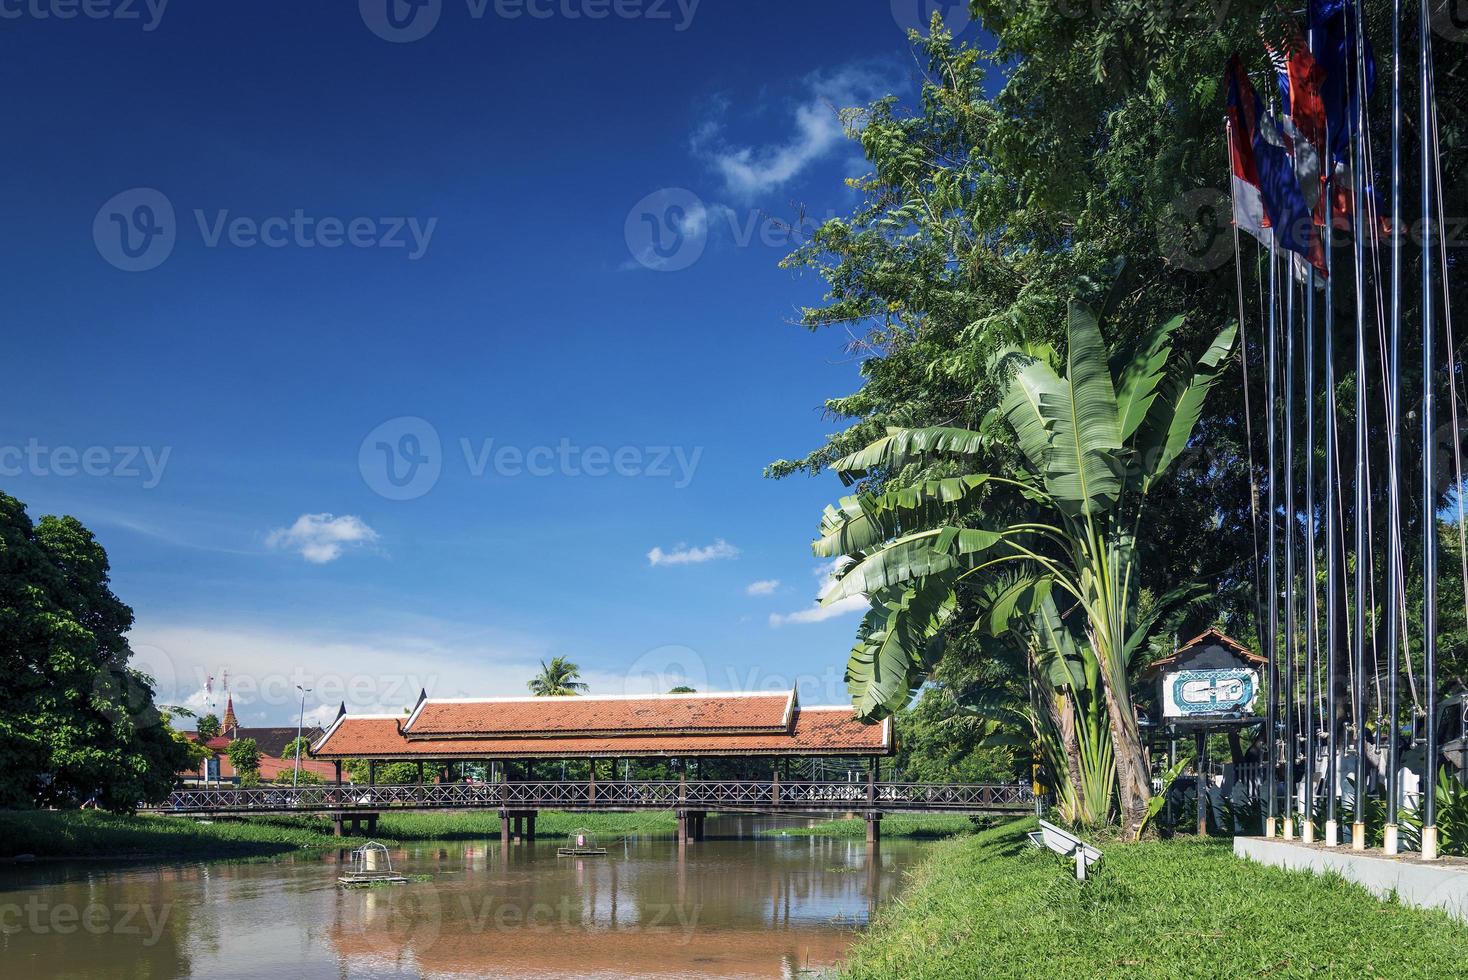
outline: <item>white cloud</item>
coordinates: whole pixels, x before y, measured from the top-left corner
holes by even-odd
[[[760,146],[738,145],[725,140],[721,120],[728,102],[720,101],[713,106],[713,117],[700,122],[689,139],[694,155],[704,159],[723,179],[727,192],[745,201],[784,186],[817,161],[846,146],[847,138],[837,110],[866,105],[892,90],[886,73],[869,66],[848,66],[828,74],[815,73],[804,80],[804,90],[793,110],[793,132],[782,141]]]
[[[668,552],[660,547],[654,547],[646,554],[651,566],[666,565],[697,564],[715,560],[736,558],[739,554],[739,549],[721,538],[710,545],[699,547],[690,547],[681,543]]]
[[[271,531],[266,540],[267,547],[297,552],[309,562],[317,564],[328,563],[340,557],[346,547],[359,547],[375,542],[379,535],[358,517],[350,515],[337,517],[329,513],[302,514],[289,528],[277,528]]]
[[[841,599],[829,605],[814,604],[809,608],[786,614],[770,614],[768,623],[773,627],[789,624],[805,624],[821,622],[852,613],[869,609],[871,604],[864,596],[858,595]]]
[[[841,599],[828,605],[822,605],[819,599],[808,608],[785,614],[770,614],[769,625],[775,627],[790,624],[805,624],[821,622],[858,611],[863,612],[870,608],[870,601],[862,594]],[[835,586],[835,572],[853,560],[846,556],[840,556],[828,562],[823,563],[814,569],[814,575],[821,580],[820,598],[824,598]]]
[[[778,579],[769,579],[756,581],[748,585],[745,590],[747,596],[768,596],[774,594],[780,583]]]

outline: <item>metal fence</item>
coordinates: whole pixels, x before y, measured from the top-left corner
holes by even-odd
[[[162,813],[233,813],[331,812],[386,809],[685,809],[731,811],[789,811],[842,812],[862,809],[919,812],[978,812],[1023,811],[1034,807],[1034,797],[1029,784],[963,784],[900,782],[821,782],[766,780],[696,780],[692,781],[570,781],[280,787],[175,790],[164,803],[142,809]]]

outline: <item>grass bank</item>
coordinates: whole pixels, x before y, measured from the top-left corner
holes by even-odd
[[[284,816],[239,820],[227,819],[204,823],[185,817],[144,815],[120,816],[94,811],[0,811],[0,858],[29,853],[39,858],[206,859],[269,856],[297,850],[353,846],[366,838],[335,838],[325,818]],[[379,821],[375,838],[385,842],[488,839],[499,835],[499,817],[493,813],[388,812]],[[677,822],[671,812],[603,813],[590,814],[544,811],[537,818],[537,835],[543,839],[563,835],[581,827],[608,838],[637,834],[673,834]]]
[[[1034,825],[1031,819],[941,843],[920,867],[902,895],[885,909],[853,949],[842,975],[851,980],[872,978],[1095,977],[1382,977],[1468,976],[1468,928],[1440,912],[1413,909],[1377,899],[1343,879],[1268,868],[1233,858],[1229,840],[1185,840],[1103,845],[1106,859],[1090,881],[1078,884],[1059,857],[1032,849],[1022,834]]]
[[[990,825],[988,821],[977,823],[968,816],[953,814],[930,814],[932,815],[890,816],[882,820],[881,838],[938,839],[974,833]],[[792,828],[788,827],[765,830],[762,834],[770,836],[823,836],[864,840],[866,832],[865,820],[860,818],[818,821],[808,827]]]

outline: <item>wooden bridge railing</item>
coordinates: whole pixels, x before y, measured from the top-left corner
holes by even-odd
[[[750,780],[644,781],[572,782],[568,781],[336,786],[264,787],[241,789],[178,789],[163,803],[142,808],[157,813],[241,813],[328,812],[391,809],[678,809],[728,811],[948,811],[952,812],[1021,811],[1033,807],[1034,799],[1029,785],[884,782],[851,783]]]

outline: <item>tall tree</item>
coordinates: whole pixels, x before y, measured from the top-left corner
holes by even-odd
[[[189,749],[175,738],[167,717],[154,703],[152,679],[129,666],[130,650],[125,636],[133,621],[132,611],[110,591],[108,559],[103,548],[80,522],[70,517],[45,517],[33,524],[19,500],[0,492],[0,806],[65,805],[94,797],[103,808],[124,812],[166,796],[191,760]]]
[[[580,667],[566,658],[557,656],[548,663],[543,661],[541,673],[528,682],[528,688],[536,697],[575,695],[589,691],[589,685],[580,681]]]

